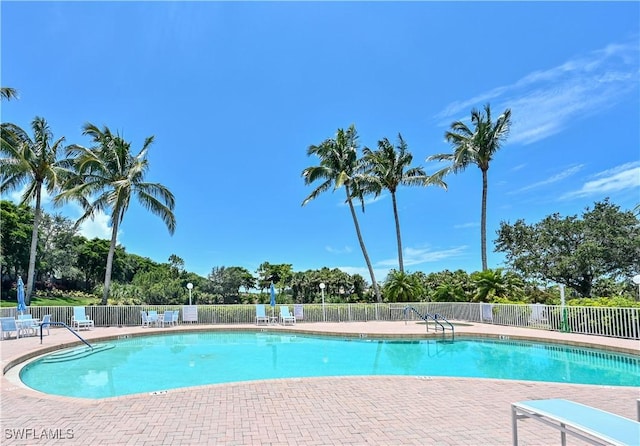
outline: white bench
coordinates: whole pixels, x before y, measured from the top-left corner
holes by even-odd
[[[517,420],[525,418],[532,418],[561,431],[561,445],[566,446],[566,434],[572,435],[594,445],[614,445],[627,446],[640,445],[640,422],[581,404],[562,399],[548,399],[517,402],[512,404],[512,421],[513,445],[518,446]]]

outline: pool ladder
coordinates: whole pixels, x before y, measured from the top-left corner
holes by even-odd
[[[446,328],[450,329],[453,334],[454,328],[452,324],[445,318],[441,315],[437,313],[433,314],[426,313],[422,314],[418,310],[411,306],[406,306],[404,309],[405,322],[406,324],[407,315],[412,311],[425,321],[427,331],[429,331],[429,319],[433,320],[435,324],[435,328],[436,332],[440,327],[444,333]],[[449,326],[446,327],[439,321],[442,321]]]
[[[90,344],[76,332],[73,329],[63,322],[58,322],[50,321],[52,322],[42,323],[40,325],[40,342],[42,345],[43,341],[43,325],[50,325],[63,326],[66,328],[91,349],[95,348]]]

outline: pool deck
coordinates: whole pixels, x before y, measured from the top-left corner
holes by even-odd
[[[27,356],[34,357],[46,350],[58,349],[78,340],[65,329],[53,328],[41,345],[38,336],[0,341],[0,355],[4,372],[0,382],[0,444],[7,445],[375,445],[512,445],[511,403],[528,399],[562,398],[585,404],[636,420],[640,388],[481,379],[389,376],[288,379],[213,385],[173,390],[153,395],[148,393],[98,400],[77,399],[46,395],[24,387],[17,378],[18,367],[11,367]],[[216,325],[212,326],[195,325],[166,328],[114,327],[82,331],[81,335],[89,340],[150,333],[208,329],[259,329],[369,336],[427,336],[425,325],[412,322],[367,322],[363,323],[300,323],[295,326]],[[456,336],[471,334],[493,338],[534,339],[605,348],[640,355],[640,342],[636,341],[481,324],[456,325]],[[559,432],[537,421],[519,421],[519,444],[523,446],[560,444]],[[568,445],[586,444],[569,435]],[[162,357],[148,367],[162,367]]]

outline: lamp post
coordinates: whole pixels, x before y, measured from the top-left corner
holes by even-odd
[[[192,294],[193,284],[191,283],[189,283],[186,285],[189,292],[189,306],[191,306],[192,302]]]
[[[324,283],[320,283],[319,286],[321,290],[322,301],[323,317],[323,321],[326,322],[326,315],[325,306],[324,293],[325,285]]]
[[[568,327],[568,323],[567,310],[565,304],[565,285],[563,284],[559,284],[560,293],[561,299],[561,331],[563,332],[567,332],[569,331]]]

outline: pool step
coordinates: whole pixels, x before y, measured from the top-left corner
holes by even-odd
[[[93,347],[93,349],[85,346],[69,350],[60,351],[47,356],[41,361],[44,363],[51,363],[67,361],[83,358],[92,354],[111,349],[116,346],[113,344],[100,344]]]

